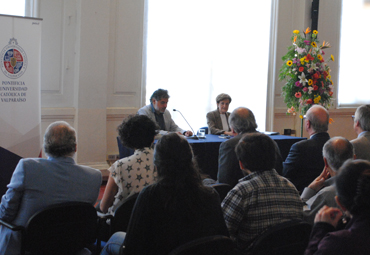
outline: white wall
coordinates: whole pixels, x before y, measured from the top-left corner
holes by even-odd
[[[46,128],[54,120],[66,120],[76,128],[78,135],[78,145],[77,162],[101,169],[107,169],[106,157],[110,154],[118,154],[116,139],[116,128],[125,115],[136,113],[137,109],[144,105],[145,67],[143,56],[143,42],[145,38],[145,0],[112,0],[108,1],[76,0],[40,0],[39,10],[40,16],[43,20],[42,53],[42,133]],[[311,25],[310,16],[311,0],[276,0],[278,11],[278,17],[273,25],[277,28],[273,41],[276,48],[276,53],[270,66],[274,67],[271,83],[273,88],[271,98],[273,102],[268,110],[273,113],[270,121],[272,129],[282,133],[284,128],[300,130],[299,118],[285,115],[286,108],[281,97],[281,88],[284,84],[278,81],[278,72],[282,63],[281,59],[290,43],[291,32],[295,29],[302,30]],[[335,54],[338,50],[339,31],[338,26],[340,15],[340,1],[334,0],[320,1],[319,39],[331,42],[333,47],[328,54]],[[335,121],[330,127],[331,136],[342,135],[350,139],[355,138],[350,117],[355,109],[331,109],[331,114]],[[334,74],[338,68],[333,65],[332,69]],[[333,77],[334,83],[338,81]]]

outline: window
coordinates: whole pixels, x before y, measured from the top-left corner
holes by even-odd
[[[0,0],[0,14],[12,15],[19,16],[25,16],[25,0],[10,0],[12,1],[6,0]]]
[[[148,33],[147,46],[146,99],[148,104],[151,94],[158,88],[168,89],[170,96],[168,108],[175,122],[183,129],[190,129],[178,112],[172,112],[172,109],[180,110],[195,130],[206,125],[206,113],[216,108],[216,96],[221,93],[228,93],[232,99],[229,111],[241,106],[249,107],[254,113],[260,130],[265,131],[268,64],[271,6],[271,0],[257,1],[233,0],[228,1],[212,0],[148,0]]]
[[[370,0],[342,0],[342,7],[341,33],[340,44],[340,58],[339,63],[340,69],[339,76],[338,99],[339,106],[353,106],[370,103],[369,97],[367,92],[367,88],[369,85],[368,80],[364,78],[369,71],[370,67],[369,61],[370,57],[370,53],[367,49],[367,44],[370,40],[370,35],[368,32],[370,21]]]

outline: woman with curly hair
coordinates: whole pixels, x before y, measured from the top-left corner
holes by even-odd
[[[144,187],[153,183],[156,177],[156,173],[153,161],[153,153],[154,151],[152,147],[156,133],[156,124],[145,115],[134,115],[124,119],[122,124],[117,129],[121,140],[124,146],[134,149],[134,154],[128,157],[118,160],[108,169],[110,173],[104,194],[100,204],[100,210],[104,213],[108,213],[113,214],[116,209],[129,197],[134,194],[139,193]]]

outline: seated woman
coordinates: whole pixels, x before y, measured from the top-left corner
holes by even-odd
[[[154,162],[158,172],[158,181],[142,190],[137,199],[130,221],[127,234],[120,232],[115,233],[110,239],[100,254],[119,254],[120,246],[125,245],[125,254],[167,254],[176,247],[198,238],[213,235],[229,236],[223,216],[218,195],[213,189],[203,186],[201,180],[199,172],[194,163],[192,150],[187,140],[174,133],[162,136],[155,147]]]
[[[229,105],[231,102],[231,97],[227,94],[222,93],[216,97],[217,107],[217,109],[206,114],[206,116],[210,135],[211,134],[219,135],[222,134],[229,135],[233,135],[233,134],[230,129],[228,120],[230,113],[226,111],[228,111]]]
[[[340,209],[325,206],[316,214],[315,223],[311,235],[311,240],[304,254],[339,254],[343,255],[356,254],[370,254],[370,166],[370,162],[363,160],[348,160],[341,168],[336,178],[336,184],[337,192],[336,201],[345,214],[351,218],[344,230],[335,231],[339,220],[342,220],[342,213]]]
[[[153,183],[156,177],[156,172],[153,161],[153,153],[154,151],[152,147],[156,133],[156,124],[145,115],[134,115],[124,119],[122,124],[117,129],[121,140],[124,146],[131,148],[135,150],[134,154],[128,157],[118,160],[108,169],[110,173],[104,194],[100,204],[100,210],[104,213],[108,213],[113,214],[116,209],[130,196],[141,191],[146,186]]]

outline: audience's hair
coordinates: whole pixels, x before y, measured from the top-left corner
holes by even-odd
[[[154,91],[150,98],[150,102],[152,103],[152,102],[153,97],[156,101],[160,101],[162,99],[168,99],[170,97],[167,90],[161,89],[157,89],[159,90]]]
[[[73,156],[76,150],[76,133],[74,128],[70,126],[67,122],[63,121],[58,121],[53,123],[48,126],[45,132],[44,139],[44,148],[45,152],[48,156],[55,157],[66,157]]]
[[[235,150],[238,160],[242,162],[243,167],[251,171],[252,172],[269,170],[273,169],[276,161],[276,148],[274,142],[271,138],[264,134],[260,133],[247,133],[241,138]]]
[[[123,121],[118,127],[117,129],[121,141],[124,146],[134,149],[142,149],[145,147],[150,147],[154,140],[154,136],[156,135],[156,125],[150,118],[145,115],[131,115],[126,118]]]
[[[370,162],[365,160],[347,160],[341,168],[340,167],[339,173],[336,178],[336,185],[338,198],[340,202],[351,214],[356,215],[361,214],[370,215]]]
[[[216,100],[217,104],[222,101],[226,99],[228,99],[230,104],[232,100],[231,98],[228,94],[222,93],[220,94],[216,97]]]
[[[194,159],[192,150],[187,140],[174,133],[165,135],[159,139],[155,147],[154,156],[154,163],[157,169],[158,177],[157,183],[166,186],[170,191],[166,193],[164,199],[167,208],[179,203],[189,204],[190,209],[192,205],[202,203],[198,199],[200,193],[205,192],[210,192],[210,189],[203,186],[201,179],[200,172]],[[187,201],[178,201],[179,196],[185,197],[190,199],[184,199]]]
[[[362,105],[358,107],[355,113],[355,121],[359,121],[359,125],[362,130],[366,131],[370,131],[370,105],[366,104],[368,105]]]
[[[258,126],[257,126],[253,112],[249,109],[244,107],[239,107],[234,110],[230,115],[229,121],[230,125],[230,127],[232,127],[236,133],[246,133],[255,132]]]
[[[312,128],[315,132],[325,132],[328,130],[329,120],[329,112],[323,106],[319,105],[313,105],[308,111],[306,115],[306,118],[310,121]],[[321,110],[319,109],[313,110],[316,108],[321,108]],[[324,113],[325,115],[325,116],[323,115]]]
[[[352,143],[349,142],[346,138],[342,137],[333,137],[324,144],[323,149],[323,154],[332,170],[337,171],[338,171],[345,161],[349,159],[352,159],[354,154],[354,149]]]

